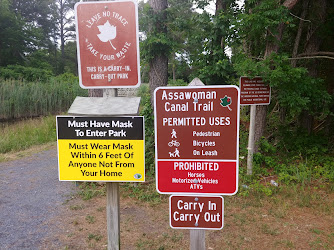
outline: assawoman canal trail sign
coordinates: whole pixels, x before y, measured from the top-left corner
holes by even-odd
[[[158,193],[173,194],[170,198],[170,224],[172,228],[190,229],[190,250],[205,250],[205,229],[220,230],[223,226],[223,199],[220,195],[234,195],[238,189],[239,126],[240,91],[238,87],[229,85],[217,86],[206,86],[196,77],[187,87],[160,87],[155,90],[154,97],[156,176],[156,185]]]
[[[155,109],[156,163],[157,189],[159,193],[180,194],[203,194],[232,195],[236,193],[238,189],[239,121],[239,91],[238,87],[230,85],[220,86],[158,87],[155,92]]]

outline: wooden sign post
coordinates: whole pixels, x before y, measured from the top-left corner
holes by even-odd
[[[102,117],[127,116],[138,116],[140,98],[117,98],[117,88],[121,87],[126,88],[139,87],[140,83],[139,33],[138,22],[138,3],[133,0],[117,0],[115,1],[85,2],[76,3],[75,8],[77,46],[79,83],[82,88],[94,90],[103,88],[103,97],[97,98],[76,97],[68,113],[77,116],[98,116]],[[98,176],[107,174],[109,178],[101,178],[106,181],[107,197],[107,218],[108,250],[120,250],[120,244],[119,186],[117,181],[122,181],[123,171],[116,171],[122,168],[123,164],[132,164],[131,168],[141,164],[117,161],[122,156],[123,160],[128,159],[138,153],[138,149],[131,152],[122,152],[123,147],[117,146],[110,152],[101,152],[101,158],[110,158],[108,162],[89,162],[96,167],[101,165],[107,168],[92,172],[93,176],[89,181],[99,180]],[[126,129],[133,127],[130,118],[127,124],[119,122],[124,129],[115,133],[102,130],[94,134],[97,136],[114,135],[124,137],[128,136]],[[145,172],[136,170],[136,173],[125,171],[125,181],[145,181]],[[99,121],[104,127],[110,127],[113,122]],[[109,172],[105,172],[109,167],[117,170]],[[141,146],[136,143],[128,143],[134,147]],[[142,164],[145,170],[144,155],[143,153]],[[81,124],[87,127],[88,121]],[[144,142],[141,150],[144,154]],[[141,129],[144,130],[144,122]]]
[[[107,192],[107,204],[106,208],[107,216],[107,224],[108,250],[120,250],[120,223],[119,186],[118,182],[123,181],[140,182],[145,180],[144,145],[144,140],[138,140],[142,135],[144,138],[144,124],[132,122],[138,114],[140,101],[140,97],[103,97],[99,98],[91,97],[77,97],[70,108],[68,112],[74,118],[68,122],[69,117],[60,117],[56,119],[65,119],[65,122],[59,120],[57,124],[58,140],[58,151],[61,180],[100,181],[105,181]],[[92,157],[87,159],[73,158],[73,156],[86,154],[83,152],[76,152],[75,148],[79,145],[88,145],[82,148],[94,147],[90,152],[98,157],[96,158]],[[84,176],[81,171],[75,168],[69,167],[69,164],[89,164],[94,167],[93,175]],[[138,156],[139,162],[133,161],[133,169],[140,165],[142,166],[130,174],[128,168],[118,172],[110,171],[106,169],[120,169],[122,164],[131,164],[125,159],[134,159]],[[104,142],[98,138],[93,142],[89,141],[85,136],[89,137],[93,135],[102,137],[110,135]],[[127,143],[116,143],[117,137],[123,137],[122,141]],[[115,148],[112,150],[103,150],[109,146]],[[94,148],[100,148],[101,152],[94,152]],[[68,167],[61,171],[62,165]],[[96,127],[96,130],[91,129],[90,125]],[[95,146],[99,144],[105,145],[101,147]],[[120,146],[126,144],[132,147]],[[80,133],[84,134],[80,140]],[[69,168],[72,172],[66,173]],[[79,138],[75,138],[78,133]],[[132,128],[136,131],[131,132]],[[79,126],[75,129],[73,126]],[[63,135],[59,136],[63,131]]]

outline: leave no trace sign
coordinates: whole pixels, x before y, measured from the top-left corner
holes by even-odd
[[[140,84],[139,63],[138,13],[137,12],[137,2],[130,0],[118,0],[120,1],[96,2],[80,2],[75,5],[78,58],[78,68],[80,84],[82,88],[105,88],[128,87],[136,87]]]

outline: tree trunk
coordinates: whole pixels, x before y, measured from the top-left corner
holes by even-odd
[[[163,52],[161,54],[157,54],[151,59],[149,63],[150,67],[149,74],[149,82],[151,97],[151,102],[153,106],[154,100],[154,96],[153,94],[155,89],[160,86],[166,86],[168,82],[168,55]],[[167,19],[167,15],[166,11],[167,7],[167,0],[150,0],[149,3],[152,9],[154,14],[159,16],[158,21],[157,21],[151,25],[150,30],[154,30],[158,33],[162,33],[167,34],[167,25],[166,27]]]
[[[103,89],[89,89],[88,92],[88,96],[91,97],[103,97]]]
[[[263,136],[266,125],[267,107],[267,105],[258,105],[256,111],[255,131],[254,140],[255,143],[254,152],[258,152],[259,146],[259,141],[262,136]],[[279,48],[279,44],[282,38],[284,29],[284,23],[280,23],[277,28],[278,30],[277,34],[275,37],[276,42],[269,42],[267,43],[264,57],[266,58],[270,56],[273,52],[278,52]],[[300,0],[287,0],[282,4],[286,7],[291,10],[298,2]]]
[[[149,83],[151,95],[152,103],[153,105],[153,94],[155,89],[160,86],[166,86],[168,82],[168,57],[165,55],[155,55],[153,59],[151,59],[150,64],[149,79]]]
[[[225,10],[227,6],[227,1],[225,0],[216,0],[216,6],[215,15],[220,14],[218,13],[222,10]]]
[[[309,0],[304,0],[302,8],[303,8],[302,11],[300,18],[297,34],[295,40],[294,46],[292,54],[292,58],[296,58],[297,55],[302,33],[305,20],[304,20],[306,16],[308,8],[309,2]],[[297,61],[296,59],[295,59],[291,61],[291,65],[294,67],[296,67]]]
[[[59,0],[60,8],[60,30],[61,50],[61,66],[60,73],[64,73],[65,55],[65,50],[64,52],[65,45],[64,28],[65,15],[64,12],[64,2],[61,0],[60,2]]]
[[[326,14],[327,0],[320,0],[316,2],[318,3],[313,3],[312,10],[316,18],[316,25],[310,24],[307,36],[307,41],[304,54],[312,54],[318,52],[322,43],[321,37],[317,33],[317,29],[325,22],[326,18]],[[303,111],[300,118],[301,126],[310,134],[312,133],[314,121],[314,117],[307,112],[308,111]],[[309,72],[309,75],[313,77],[317,77],[319,73],[318,71],[319,69],[318,64],[314,60],[318,59],[314,59],[310,61],[307,67]]]

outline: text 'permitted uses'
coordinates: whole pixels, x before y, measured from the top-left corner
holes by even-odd
[[[112,181],[135,182],[141,182],[145,181],[144,143],[144,117],[85,117],[57,116],[58,155],[59,163],[59,179],[62,181]]]

